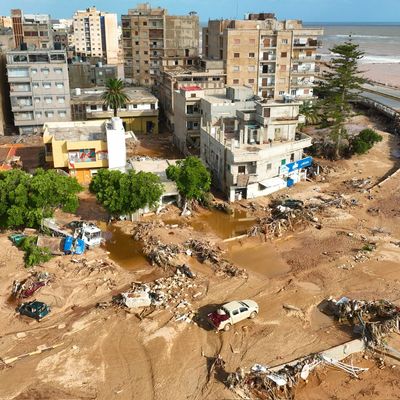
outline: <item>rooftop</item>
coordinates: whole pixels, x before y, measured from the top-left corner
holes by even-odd
[[[71,90],[71,103],[85,103],[89,104],[91,103],[96,104],[103,103],[101,96],[105,91],[105,87],[94,87],[96,88],[81,89],[81,93],[77,94],[75,89]],[[137,87],[125,87],[124,90],[129,98],[128,104],[142,104],[155,103],[159,100],[145,88]]]
[[[186,91],[193,91],[204,90],[201,87],[197,86],[183,86],[182,85],[181,90]]]
[[[43,136],[53,136],[55,140],[83,141],[102,140],[106,140],[106,126],[105,121],[72,121],[68,122],[48,122],[44,124],[44,132]]]

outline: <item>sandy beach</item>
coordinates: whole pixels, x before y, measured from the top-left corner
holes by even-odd
[[[380,64],[361,64],[360,69],[366,73],[364,73],[365,77],[373,81],[377,82],[391,86],[400,87],[400,63],[395,63],[391,64],[387,63],[382,63]]]

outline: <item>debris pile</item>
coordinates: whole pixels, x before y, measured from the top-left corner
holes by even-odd
[[[165,269],[171,267],[175,267],[177,264],[177,258],[181,251],[180,246],[172,244],[166,244],[161,242],[160,240],[153,236],[149,236],[146,240],[146,242],[142,250],[144,255],[146,256],[153,266],[156,265]]]
[[[72,263],[78,264],[77,267],[77,271],[79,274],[82,270],[90,274],[94,272],[102,272],[113,271],[116,269],[114,265],[109,261],[108,261],[101,259],[96,259],[88,260],[84,258],[80,259],[71,259]]]
[[[364,189],[369,185],[371,184],[371,179],[360,179],[354,178],[350,180],[344,182],[347,187],[357,189]]]
[[[288,364],[278,369],[269,367],[259,364],[254,364],[247,373],[243,368],[239,368],[233,373],[229,373],[226,383],[230,389],[234,391],[243,398],[250,399],[269,399],[273,400],[284,399],[294,399],[296,387],[300,381],[306,381],[313,370],[320,365],[329,365],[343,370],[353,376],[357,377],[357,374],[368,369],[365,368],[358,368],[328,357],[322,353],[310,355],[293,364]]]
[[[38,290],[42,287],[47,285],[53,278],[52,275],[47,272],[33,272],[29,277],[22,281],[14,280],[12,288],[12,295],[16,298],[27,298],[31,296]]]
[[[195,239],[190,239],[184,243],[184,246],[194,253],[194,254],[201,263],[209,263],[212,267],[216,275],[224,276],[229,277],[238,277],[246,279],[248,275],[245,269],[238,267],[231,263],[223,257],[221,250],[214,247],[210,242],[197,240]]]
[[[113,303],[119,306],[130,308],[134,308],[149,307],[169,309],[173,313],[177,320],[186,320],[191,319],[194,315],[191,309],[191,305],[190,301],[196,299],[205,294],[206,288],[201,282],[194,281],[194,275],[186,265],[183,272],[181,267],[177,269],[173,276],[158,279],[150,283],[133,283],[130,290],[113,298]],[[189,277],[190,274],[193,278]]]
[[[376,300],[372,301],[358,300],[352,300],[344,297],[337,301],[333,299],[327,299],[328,306],[328,310],[332,313],[341,321],[347,320],[351,325],[360,326],[363,339],[367,344],[373,347],[385,347],[385,337],[393,332],[400,333],[400,307],[386,300]]]
[[[136,224],[132,231],[133,239],[137,241],[141,241],[145,239],[150,236],[154,228],[164,225],[160,222],[152,221],[154,222],[141,222]]]

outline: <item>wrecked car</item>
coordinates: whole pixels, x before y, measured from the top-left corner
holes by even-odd
[[[215,311],[209,314],[208,313],[208,318],[213,327],[215,327],[219,332],[220,330],[229,331],[233,324],[234,324],[248,318],[252,319],[256,317],[259,311],[259,306],[255,301],[251,300],[243,300],[241,301],[233,301],[225,304]]]
[[[51,310],[50,306],[42,302],[34,300],[34,301],[23,303],[17,307],[16,311],[20,313],[21,315],[25,315],[31,318],[33,318],[39,321],[47,315]]]

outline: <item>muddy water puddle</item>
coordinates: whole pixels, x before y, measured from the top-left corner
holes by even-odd
[[[251,226],[255,224],[255,218],[247,216],[247,212],[235,210],[233,214],[228,214],[221,211],[214,210],[194,217],[189,220],[189,224],[197,231],[211,233],[222,239],[226,239],[245,234]]]
[[[122,267],[129,270],[138,270],[142,268],[147,268],[150,266],[142,252],[143,245],[139,242],[133,239],[132,235],[125,233],[119,228],[110,224],[104,227],[100,227],[105,231],[105,242],[104,247],[109,253],[109,257],[115,262]]]
[[[226,255],[228,260],[239,266],[263,275],[270,278],[284,274],[290,271],[290,267],[278,254],[274,246],[268,243],[246,244],[242,245],[239,243],[230,243],[228,247]]]

